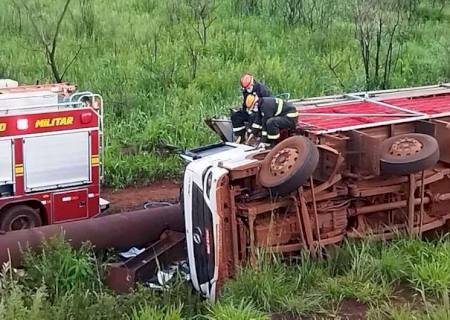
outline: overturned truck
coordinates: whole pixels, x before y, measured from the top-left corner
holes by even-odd
[[[450,216],[450,85],[432,86],[314,98],[294,101],[299,111],[298,130],[271,150],[263,150],[227,142],[191,150],[182,156],[189,161],[184,176],[183,200],[188,254],[193,284],[205,297],[214,298],[225,279],[232,276],[240,266],[255,260],[258,249],[285,254],[294,254],[304,250],[315,251],[327,246],[338,244],[346,237],[359,238],[370,236],[379,239],[390,239],[400,231],[418,234],[444,226]]]

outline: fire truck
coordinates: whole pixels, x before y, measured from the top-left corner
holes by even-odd
[[[100,185],[103,178],[103,101],[101,95],[90,92],[79,92],[74,85],[68,83],[41,85],[20,85],[15,81],[3,78],[0,82],[0,230],[9,231],[88,218],[98,215],[108,207],[108,202],[100,198]]]

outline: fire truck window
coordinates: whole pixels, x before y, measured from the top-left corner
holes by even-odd
[[[77,132],[73,133],[56,134],[45,136],[33,137],[24,139],[24,154],[25,186],[27,192],[49,189],[64,186],[84,184],[90,182],[90,136],[88,132]]]

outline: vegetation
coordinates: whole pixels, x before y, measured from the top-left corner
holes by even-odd
[[[81,88],[101,93],[105,100],[107,135],[107,184],[118,187],[179,175],[181,164],[168,146],[191,147],[217,140],[201,121],[208,116],[226,114],[229,107],[239,103],[238,79],[241,73],[249,71],[268,84],[275,93],[289,92],[293,98],[370,89],[430,84],[450,80],[450,11],[447,0],[118,0],[0,0],[0,78],[11,78],[27,83],[69,80]],[[159,292],[141,286],[131,295],[116,295],[103,286],[103,266],[88,246],[78,251],[59,241],[49,243],[40,254],[28,254],[23,272],[4,265],[0,280],[0,319],[201,319],[268,319],[275,314],[333,316],[342,313],[341,306],[350,300],[362,303],[369,319],[449,319],[450,245],[447,238],[427,242],[401,239],[388,243],[347,243],[327,259],[315,260],[305,256],[295,261],[281,261],[276,257],[261,256],[256,266],[242,269],[234,280],[227,283],[218,302],[213,305],[201,300],[188,285],[175,280],[170,290]]]
[[[372,319],[449,319],[449,289],[450,243],[446,236],[436,240],[398,239],[391,242],[348,242],[333,253],[329,252],[326,259],[313,259],[306,255],[294,260],[283,261],[275,256],[261,255],[255,266],[242,269],[237,276],[226,284],[217,303],[213,305],[199,298],[189,285],[176,278],[168,290],[158,291],[142,286],[137,288],[131,295],[116,295],[103,285],[104,267],[88,246],[77,251],[70,248],[68,244],[56,239],[47,243],[41,253],[27,254],[24,269],[19,271],[4,265],[0,280],[0,318],[5,320],[46,319],[86,319],[167,320],[187,319],[244,320],[250,319],[261,320],[283,315],[291,317],[310,316],[321,318],[333,318],[345,315],[344,304],[349,302],[362,306],[362,316]]]
[[[249,71],[270,85],[275,93],[289,92],[293,98],[367,89],[421,85],[448,80],[450,76],[450,42],[447,35],[449,27],[449,11],[446,0],[347,0],[343,1],[325,0],[132,0],[128,1],[84,0],[0,0],[0,76],[13,78],[26,83],[67,80],[78,84],[80,88],[100,92],[105,98],[107,134],[107,184],[118,187],[179,175],[181,164],[165,145],[175,145],[183,148],[196,146],[217,140],[202,123],[204,117],[228,113],[228,107],[239,103],[238,79],[241,73]]]

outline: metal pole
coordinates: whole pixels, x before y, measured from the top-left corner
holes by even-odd
[[[321,241],[320,231],[318,215],[317,208],[315,193],[314,185],[314,181],[312,175],[310,178],[310,182],[312,201],[314,214],[316,231],[318,244],[320,249],[322,248]]]
[[[425,194],[424,196],[425,190],[425,186],[424,182],[425,182],[424,174],[424,170],[422,170],[421,177],[420,199],[420,215],[419,220],[420,218],[419,225],[419,235],[422,235],[423,218],[424,214],[424,202]]]
[[[382,106],[392,109],[404,112],[418,116],[421,115],[425,115],[425,113],[415,111],[396,106],[380,101],[374,99],[368,98],[358,97],[360,96],[349,94],[344,95],[346,96],[359,101],[373,103]]]
[[[415,198],[414,194],[416,189],[416,184],[415,175],[410,173],[409,178],[409,186],[408,207],[408,231],[411,237],[413,235],[414,231],[414,225],[415,205]]]
[[[322,117],[320,116],[341,117],[416,117],[416,115],[412,114],[404,114],[406,113],[401,114],[395,113],[396,114],[367,113],[321,113],[303,112],[299,111],[299,116],[315,116]]]

